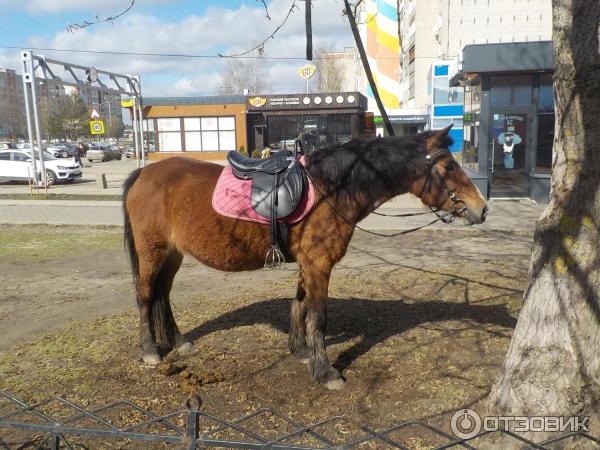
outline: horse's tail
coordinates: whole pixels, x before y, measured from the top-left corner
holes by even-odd
[[[139,261],[130,220],[126,204],[127,198],[129,191],[138,178],[143,168],[139,168],[134,170],[125,181],[123,185],[123,192],[122,197],[124,221],[124,246],[129,256],[132,272],[134,282],[137,288],[137,283],[139,276]]]

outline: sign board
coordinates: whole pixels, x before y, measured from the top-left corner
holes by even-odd
[[[100,117],[100,116],[96,110],[94,109],[92,109],[92,113],[91,113],[90,117],[91,121],[93,119],[99,119]]]
[[[463,117],[463,120],[466,121],[472,121],[473,119],[473,114],[471,113],[465,113]]]
[[[274,110],[327,109],[339,109],[358,108],[366,110],[367,106],[367,99],[358,92],[342,92],[338,93],[300,94],[288,94],[257,96],[248,98],[248,111]]]
[[[133,107],[134,100],[131,98],[129,99],[121,100],[121,107],[124,108],[128,108]]]
[[[305,80],[307,80],[313,76],[316,70],[316,66],[311,64],[306,64],[298,69],[298,72],[299,76]]]
[[[103,135],[105,131],[104,130],[104,122],[101,120],[90,120],[89,124],[90,126],[90,133],[93,135]]]
[[[90,83],[94,83],[98,81],[98,73],[96,68],[95,67],[91,67],[86,71],[88,80]]]
[[[257,96],[248,99],[250,105],[255,106],[253,107],[259,108],[266,104],[267,100],[266,98]]]

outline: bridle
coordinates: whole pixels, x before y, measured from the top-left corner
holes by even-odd
[[[454,190],[449,189],[446,180],[439,172],[437,165],[438,160],[448,156],[452,158],[451,153],[446,149],[440,149],[438,148],[426,156],[427,163],[427,177],[418,196],[420,199],[425,192],[425,191],[430,192],[431,190],[432,182],[431,184],[432,177],[436,178],[443,190],[445,190],[448,196],[453,203],[454,207],[452,210],[439,214],[439,209],[437,210],[430,207],[431,211],[444,223],[450,223],[454,221],[457,216],[467,210],[467,207],[464,201],[457,196]]]

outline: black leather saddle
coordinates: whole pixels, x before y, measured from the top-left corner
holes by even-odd
[[[304,190],[305,180],[303,169],[290,151],[281,151],[266,159],[255,159],[246,157],[235,151],[230,151],[228,155],[228,161],[236,177],[244,179],[252,179],[252,205],[256,212],[267,218],[271,218],[273,213],[276,219],[284,218],[292,213],[301,201]]]
[[[252,180],[251,196],[252,206],[258,214],[270,219],[272,241],[272,245],[265,259],[265,267],[275,267],[280,266],[287,260],[292,260],[288,246],[289,237],[286,224],[280,223],[278,219],[289,216],[298,206],[302,198],[305,185],[305,177],[303,168],[290,151],[281,151],[266,159],[255,159],[246,157],[235,151],[230,151],[228,155],[228,161],[235,176],[239,178]]]

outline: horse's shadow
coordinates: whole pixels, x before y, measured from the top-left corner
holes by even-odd
[[[345,299],[330,298],[328,302],[328,311],[327,344],[334,344],[361,337],[358,341],[340,354],[334,364],[339,370],[344,370],[354,361],[373,347],[391,337],[428,322],[437,322],[453,320],[469,320],[473,327],[489,325],[497,325],[514,328],[517,320],[510,315],[505,305],[488,305],[444,302],[435,300],[421,301],[417,303],[407,303],[402,300],[370,300],[353,298]],[[193,342],[213,332],[232,329],[237,327],[258,324],[267,324],[285,333],[289,332],[289,309],[290,299],[276,298],[255,303],[227,313],[200,325],[185,335]]]

